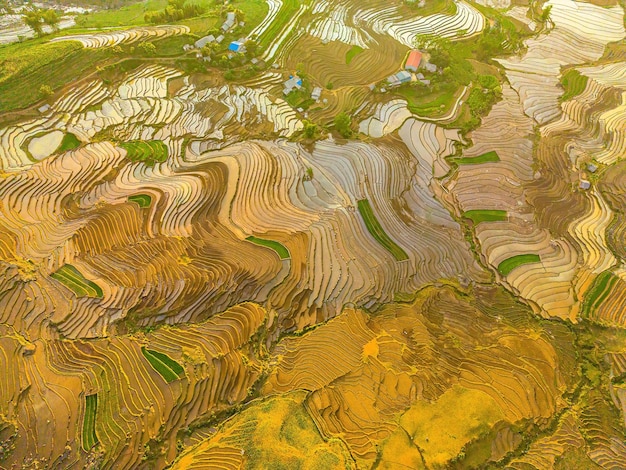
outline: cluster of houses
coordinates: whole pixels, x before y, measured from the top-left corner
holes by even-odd
[[[388,77],[387,81],[391,87],[396,87],[409,82],[412,80],[412,74],[404,70]]]
[[[433,64],[424,59],[422,53],[418,50],[412,50],[409,54],[403,70],[388,77],[387,81],[390,87],[397,87],[401,85],[412,81],[412,73],[415,73],[416,79],[417,80],[426,85],[430,85],[430,80],[425,78],[425,76],[421,73],[417,73],[420,68],[432,73],[434,73],[438,71],[437,67]]]
[[[295,90],[302,89],[303,85],[302,79],[297,75],[290,75],[288,80],[283,83],[283,95],[286,96]],[[321,97],[322,91],[322,87],[314,87],[311,93],[311,98],[317,102],[319,102]]]
[[[221,28],[222,34],[216,37],[211,34],[198,39],[194,44],[187,44],[183,46],[183,51],[189,51],[196,50],[196,56],[205,61],[211,61],[210,57],[203,57],[200,51],[206,45],[212,43],[221,44],[225,38],[224,34],[228,32],[238,25],[243,27],[244,23],[237,23],[235,12],[228,12],[226,19]],[[303,80],[297,75],[290,75],[288,80],[283,83],[283,92],[285,97],[295,90],[303,89]],[[245,45],[246,39],[242,38],[233,41],[229,44],[228,49],[230,54],[237,53],[245,53],[246,49]],[[319,103],[322,93],[322,87],[314,87],[311,93],[311,98]],[[251,63],[259,63],[258,59],[252,59]],[[408,73],[410,81],[411,76]],[[279,64],[273,64],[276,66]]]
[[[224,34],[230,31],[236,26],[244,26],[244,22],[238,23],[236,19],[236,14],[233,12],[228,12],[225,20],[221,27],[222,34],[216,37],[211,34],[198,39],[194,44],[187,44],[183,46],[183,51],[190,51],[195,49],[199,50],[208,44],[213,43],[221,44],[225,38]],[[244,44],[245,42],[245,37],[238,40],[231,42],[228,49],[233,52],[242,53],[246,51]],[[202,58],[202,54],[197,51],[196,57]],[[204,57],[205,62],[211,59],[207,57]]]
[[[579,187],[584,190],[587,190],[591,188],[591,182],[585,178],[581,178],[579,183]],[[597,165],[593,163],[588,163],[586,167],[587,171],[591,173],[595,173],[598,169]]]
[[[303,84],[302,79],[296,75],[290,75],[289,79],[283,83],[283,93],[285,96],[289,95],[292,91],[301,89]]]

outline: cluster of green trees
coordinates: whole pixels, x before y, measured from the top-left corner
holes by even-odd
[[[109,10],[112,9],[117,9],[122,7],[136,2],[136,0],[55,0],[53,4],[61,6],[65,5],[68,6],[91,7],[97,7],[98,10],[105,9]],[[0,6],[2,3],[0,1]]]
[[[57,31],[60,18],[54,9],[33,9],[35,8],[26,10],[22,17],[25,24],[34,31],[37,36],[41,36],[44,34],[42,26],[47,25],[51,27],[53,31]]]
[[[9,14],[13,14],[14,11],[11,4],[6,0],[0,0],[0,14],[2,13]]]
[[[514,25],[506,20],[496,20],[493,24],[485,28],[479,37],[472,40],[452,42],[448,39],[429,35],[417,37],[416,46],[430,55],[430,62],[434,64],[440,69],[441,73],[434,74],[431,78],[431,92],[446,92],[450,93],[462,86],[471,86],[471,90],[466,102],[469,108],[470,116],[469,120],[461,125],[463,131],[468,131],[478,126],[481,119],[501,97],[501,88],[499,80],[496,76],[477,73],[471,61],[472,58],[488,63],[494,56],[509,55],[519,52],[523,46],[523,36],[516,30]]]
[[[190,18],[201,15],[206,11],[202,5],[186,3],[186,0],[168,0],[168,3],[164,10],[146,12],[143,19],[148,23],[159,24],[163,23],[179,21],[183,19]]]
[[[488,24],[478,39],[476,50],[476,58],[482,61],[487,61],[494,57],[505,55],[510,55],[518,53],[523,48],[523,37],[517,30],[515,26],[510,20],[504,19],[496,19],[492,25]]]
[[[471,118],[464,126],[464,130],[469,130],[479,125],[481,117],[487,114],[495,103],[501,98],[501,87],[497,77],[490,75],[478,75],[475,81],[474,85],[466,102],[470,110]]]
[[[337,132],[345,138],[349,138],[353,136],[353,132],[351,127],[352,123],[351,116],[344,112],[340,112],[334,119],[334,127]]]
[[[151,42],[142,42],[138,44],[137,49],[138,50],[143,54],[149,56],[155,56],[157,52],[157,50],[155,44]]]

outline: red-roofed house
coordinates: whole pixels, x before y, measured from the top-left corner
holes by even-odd
[[[422,56],[422,53],[418,50],[412,50],[410,53],[405,65],[405,69],[408,70],[412,70],[410,71],[416,72],[420,64]]]

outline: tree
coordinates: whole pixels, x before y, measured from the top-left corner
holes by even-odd
[[[552,6],[553,5],[549,5],[543,9],[541,15],[541,22],[545,24],[552,24],[551,14]]]
[[[314,175],[313,168],[309,167],[306,169],[306,173],[304,177],[303,176],[303,181],[310,181],[312,180]]]
[[[54,93],[52,88],[48,85],[42,84],[39,89],[39,93],[44,97],[48,97],[52,95]]]
[[[142,42],[136,47],[146,55],[156,55],[156,47],[153,43],[149,42]]]
[[[334,127],[344,138],[348,138],[352,136],[351,121],[350,117],[347,113],[343,112],[339,114],[334,118]]]
[[[185,3],[185,0],[168,0],[168,6],[170,6],[174,8],[179,10],[182,9]]]
[[[246,53],[246,54],[249,58],[254,57],[257,55],[258,48],[258,44],[257,41],[248,39],[245,43]]]
[[[149,11],[144,14],[144,21],[155,24],[173,21],[178,21],[182,19],[194,17],[204,13],[205,9],[203,6],[196,4],[186,4],[186,0],[168,0],[168,3],[164,9],[160,11]]]
[[[305,137],[310,139],[314,138],[317,131],[317,125],[314,123],[306,121],[304,125],[304,133]]]
[[[41,10],[29,9],[22,16],[24,22],[28,27],[32,29],[34,33],[38,36],[43,36],[43,30],[42,15]]]
[[[213,57],[219,45],[218,43],[212,42],[214,43],[209,43],[204,46],[203,47],[201,51],[204,57],[205,56]]]
[[[2,12],[10,15],[14,14],[14,12],[8,0],[0,0],[0,13]]]
[[[42,18],[44,23],[52,28],[52,30],[57,31],[58,29],[58,24],[60,20],[60,19],[56,12],[52,9],[47,9],[49,10],[45,10],[42,14]]]
[[[241,22],[244,21],[245,17],[245,13],[240,9],[235,9],[234,11],[236,18],[237,22]]]
[[[418,35],[414,41],[415,47],[430,54],[430,62],[443,69],[444,68],[449,67],[452,61],[450,53],[451,42],[449,39],[429,34],[422,35]]]

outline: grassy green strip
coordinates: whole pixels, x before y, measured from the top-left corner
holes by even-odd
[[[60,153],[78,148],[81,144],[81,142],[74,134],[70,133],[66,133],[63,138],[61,143],[56,151],[56,152]]]
[[[151,354],[162,362],[166,364],[174,373],[180,376],[184,373],[184,368],[178,363],[165,354],[154,350],[146,349],[149,354]]]
[[[426,86],[419,83],[404,85],[395,90],[394,93],[407,100],[407,107],[411,112],[420,116],[429,117],[435,117],[444,113],[449,110],[455,101],[455,96],[456,88],[448,86],[439,91],[432,91]]]
[[[146,208],[150,206],[151,204],[151,196],[146,194],[138,194],[136,195],[132,195],[128,197],[128,201],[137,203],[141,208]]]
[[[82,446],[85,451],[88,451],[94,447],[98,442],[95,430],[95,424],[97,413],[98,400],[97,399],[97,394],[94,394],[85,396],[85,412],[82,433]]]
[[[611,292],[615,284],[620,279],[609,271],[605,271],[596,277],[591,287],[585,296],[582,306],[582,315],[585,317],[589,317],[604,301]]]
[[[299,4],[298,0],[284,0],[282,6],[274,19],[270,25],[261,35],[258,39],[258,42],[260,49],[264,50],[276,39],[287,24],[293,17],[299,8]]]
[[[176,380],[185,374],[182,366],[168,356],[162,353],[142,347],[142,352],[151,365],[168,383]]]
[[[396,260],[400,261],[408,259],[408,254],[388,236],[373,213],[372,207],[367,199],[358,200],[358,209],[370,234],[375,238],[377,242],[393,255]]]
[[[585,90],[588,81],[588,77],[581,74],[578,70],[571,69],[562,75],[561,80],[561,84],[565,90],[560,99],[562,101],[567,101],[581,94]]]
[[[356,56],[364,51],[364,49],[359,46],[354,45],[346,54],[346,64],[349,65],[354,58]]]
[[[74,267],[71,265],[67,264],[62,266],[59,270],[51,274],[52,278],[60,282],[70,289],[79,297],[87,296],[101,298],[103,297],[103,291],[98,285],[88,280]]]
[[[524,254],[520,255],[514,256],[503,261],[498,265],[498,270],[503,276],[507,276],[513,269],[524,264],[535,263],[540,261],[540,257],[535,254]]]
[[[134,162],[143,162],[150,166],[154,165],[157,162],[163,162],[167,160],[168,154],[168,148],[162,141],[158,140],[152,141],[133,141],[120,143],[120,146],[127,151],[126,158]]]
[[[459,165],[466,164],[479,164],[493,162],[499,162],[500,160],[498,155],[495,151],[491,151],[475,157],[466,158],[462,157],[456,157],[451,160]]]
[[[80,77],[86,77],[95,70],[97,65],[109,59],[112,55],[111,48],[95,49],[85,49],[78,41],[63,41],[55,43],[43,43],[44,39],[34,39],[23,42],[0,46],[0,113],[20,108],[25,108],[46,97],[47,93],[44,88],[57,90]]]
[[[258,245],[266,247],[271,249],[275,251],[279,255],[280,259],[290,259],[290,254],[288,250],[285,246],[278,242],[273,240],[268,240],[259,238],[252,236],[250,236],[245,239]]]
[[[472,220],[474,224],[478,224],[482,222],[486,222],[503,221],[507,220],[507,212],[503,210],[470,210],[463,213],[463,217]]]
[[[167,0],[146,0],[126,5],[116,9],[107,9],[99,10],[76,16],[76,28],[102,28],[126,26],[136,26],[145,24],[144,16],[146,12],[157,11],[165,8],[167,4]],[[68,33],[75,32],[71,28]]]

